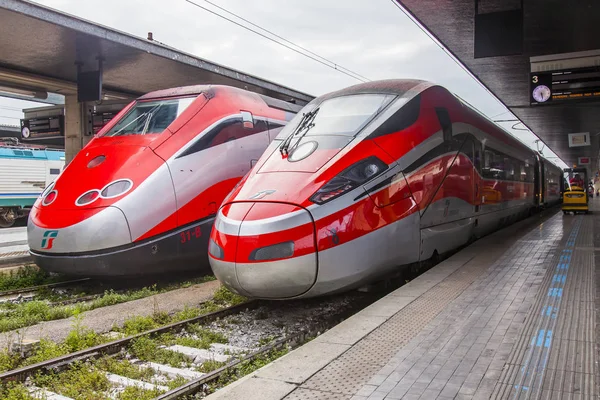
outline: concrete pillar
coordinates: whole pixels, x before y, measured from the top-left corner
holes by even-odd
[[[73,158],[83,147],[83,121],[82,105],[78,102],[76,93],[75,95],[69,95],[65,96],[65,161],[67,165]]]

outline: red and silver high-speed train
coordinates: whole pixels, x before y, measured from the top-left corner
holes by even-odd
[[[156,91],[143,96],[129,104],[78,153],[55,182],[45,189],[31,211],[28,224],[28,242],[36,264],[46,270],[74,275],[95,276],[140,275],[171,272],[184,269],[210,270],[207,255],[208,239],[214,218],[220,204],[233,187],[251,168],[274,138],[301,107],[262,95],[227,86],[203,85]]]
[[[369,283],[397,269],[450,251],[527,214],[531,209],[560,201],[561,169],[549,163],[443,88],[427,82],[412,80],[392,80],[362,84],[322,96],[309,103],[281,132],[256,165],[225,200],[217,215],[209,244],[209,260],[216,277],[229,288],[246,296],[261,298],[295,298],[316,296],[355,288]]]

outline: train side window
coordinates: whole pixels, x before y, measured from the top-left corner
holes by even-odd
[[[212,135],[212,140],[209,141],[207,147],[212,147],[231,141],[235,140],[268,130],[266,121],[262,120],[255,120],[251,127],[247,122],[240,120],[235,120],[231,123],[223,126],[216,132],[210,132],[206,135]]]
[[[50,168],[50,175],[56,175],[60,174],[60,169],[58,168]]]
[[[452,141],[452,123],[447,109],[443,108],[435,108],[436,113],[442,129],[443,133],[444,142],[449,143]]]
[[[183,157],[206,149],[212,147],[262,132],[266,132],[268,130],[267,123],[265,120],[254,119],[253,128],[245,127],[241,116],[224,120],[204,135],[190,147],[177,157]]]

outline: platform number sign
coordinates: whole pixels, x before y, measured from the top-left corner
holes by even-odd
[[[535,73],[535,74],[532,73],[530,77],[530,104],[542,104],[552,100],[552,78],[546,74]]]

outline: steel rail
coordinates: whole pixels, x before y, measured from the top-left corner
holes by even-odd
[[[0,292],[0,297],[17,294],[32,292],[42,289],[55,288],[55,287],[68,286],[77,283],[85,282],[86,281],[90,281],[90,278],[83,278],[79,279],[53,283],[23,288],[18,288]]]
[[[95,346],[82,350],[38,363],[9,371],[0,374],[0,383],[6,383],[12,381],[22,382],[37,372],[44,372],[61,370],[75,361],[98,357],[104,355],[115,354],[134,340],[144,336],[159,334],[167,332],[177,332],[189,324],[201,322],[207,322],[248,309],[253,309],[259,306],[262,302],[258,300],[250,300],[243,303],[182,321],[170,324],[121,339]]]
[[[217,380],[223,375],[236,369],[240,364],[257,358],[274,350],[280,349],[286,346],[295,347],[306,342],[307,339],[331,328],[346,319],[372,302],[373,298],[369,296],[365,296],[358,301],[351,307],[338,315],[334,318],[316,323],[310,327],[288,336],[277,340],[242,358],[234,360],[225,365],[206,374],[199,378],[194,379],[155,398],[154,400],[173,400],[178,399],[182,396],[195,394],[201,390],[205,384]]]

